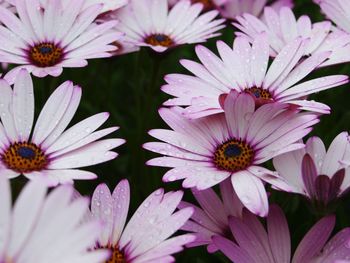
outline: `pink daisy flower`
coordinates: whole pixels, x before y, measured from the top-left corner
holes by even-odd
[[[275,168],[279,174],[285,181],[288,185],[288,189],[279,189],[301,194],[305,196],[309,199],[322,205],[326,205],[330,202],[335,200],[349,188],[350,184],[350,170],[346,168],[350,167],[350,142],[348,132],[343,132],[336,137],[331,144],[327,152],[321,139],[317,137],[311,137],[306,143],[305,148],[278,156],[273,159],[273,163]]]
[[[0,241],[0,262],[9,263],[70,263],[74,262],[95,263],[100,263],[107,259],[109,255],[108,251],[91,251],[89,249],[96,241],[100,232],[100,223],[93,221],[82,223],[82,219],[88,210],[88,200],[84,198],[78,198],[72,201],[73,191],[73,187],[69,186],[61,186],[53,190],[47,195],[47,187],[38,181],[29,182],[23,189],[12,208],[11,193],[9,181],[4,177],[0,175]]]
[[[85,9],[82,8],[86,0],[80,0],[70,1],[68,6],[62,5],[62,0],[48,0],[47,4],[44,8],[40,8],[39,0],[17,0],[16,6],[18,17],[5,8],[0,7],[0,21],[5,25],[0,32],[0,37],[2,44],[0,47],[0,62],[19,64],[4,77],[12,84],[15,77],[21,68],[25,68],[36,76],[41,77],[48,75],[57,76],[61,74],[64,67],[83,67],[87,65],[87,59],[105,57],[111,56],[110,51],[116,50],[116,46],[110,44],[118,40],[122,34],[111,29],[118,23],[115,21],[111,21],[97,25],[94,21],[102,9],[102,5],[98,4]]]
[[[218,15],[218,11],[211,11],[200,15],[203,6],[200,4],[191,5],[190,0],[183,0],[179,2],[169,10],[167,1],[163,0],[131,0],[129,5],[117,12],[116,18],[121,21],[116,27],[118,30],[126,34],[126,41],[138,46],[147,46],[158,52],[163,52],[169,48],[184,44],[204,42],[209,38],[220,35],[217,31],[223,28],[224,19],[213,20]]]
[[[350,13],[346,10],[349,10],[350,5],[350,1],[348,0],[318,0],[317,2],[320,6],[322,10],[338,27],[347,32],[350,33]]]
[[[194,211],[191,220],[187,221],[181,229],[193,233],[196,237],[195,241],[185,245],[188,247],[207,245],[207,249],[209,253],[216,252],[218,249],[212,241],[212,237],[218,235],[231,238],[228,220],[230,216],[241,217],[243,206],[233,188],[230,180],[226,180],[220,183],[221,200],[212,188],[200,191],[192,189],[192,193],[201,207],[182,201],[178,207],[179,208],[192,207]]]
[[[237,22],[232,23],[243,32],[236,32],[236,36],[246,36],[251,43],[260,33],[265,32],[268,34],[269,43],[271,48],[270,53],[272,56],[276,56],[289,42],[299,37],[306,39],[309,39],[304,55],[308,56],[314,54],[320,54],[323,52],[328,51],[332,52],[327,60],[320,65],[319,66],[321,67],[350,61],[350,35],[341,31],[331,32],[332,27],[331,22],[327,21],[315,23],[312,23],[309,17],[304,15],[297,19],[290,8],[284,7],[277,11],[267,6],[264,11],[264,19],[259,19],[249,14],[244,14],[243,16],[237,17]]]
[[[258,103],[276,102],[287,103],[295,106],[302,110],[308,110],[320,113],[329,113],[330,109],[327,105],[312,101],[304,100],[307,95],[327,89],[348,83],[348,77],[344,75],[332,75],[301,82],[300,81],[321,64],[329,57],[330,52],[321,52],[301,61],[307,47],[308,41],[297,38],[284,47],[269,67],[269,45],[267,35],[263,32],[255,38],[251,46],[245,37],[236,37],[233,49],[221,41],[216,42],[220,57],[218,57],[208,49],[200,45],[196,47],[196,52],[202,64],[188,60],[180,60],[181,64],[195,75],[193,76],[182,74],[172,74],[165,76],[167,84],[162,87],[163,91],[176,97],[165,102],[165,106],[188,106],[185,111],[186,117],[197,118],[224,111],[220,103],[220,98],[222,98],[232,90],[251,94],[256,98]]]
[[[94,192],[91,205],[91,217],[100,219],[103,224],[103,230],[98,240],[96,249],[103,248],[111,249],[113,252],[111,258],[106,262],[118,262],[139,263],[143,262],[152,263],[161,262],[163,263],[176,261],[171,255],[182,250],[185,244],[194,240],[194,236],[190,234],[181,235],[169,238],[173,234],[188,220],[192,213],[192,208],[181,209],[174,213],[177,206],[181,200],[183,195],[182,191],[164,193],[163,189],[159,189],[151,194],[139,207],[126,225],[126,221],[129,207],[130,195],[129,184],[127,180],[122,180],[116,187],[112,194],[105,184],[99,185]]]
[[[245,210],[243,214],[243,219],[239,219],[234,217],[230,218],[230,227],[236,243],[232,241],[220,236],[213,237],[213,240],[217,247],[231,260],[236,263],[298,263],[314,263],[318,262],[331,263],[338,262],[337,260],[347,259],[350,255],[349,238],[350,240],[350,228],[346,228],[337,233],[335,236],[328,241],[335,224],[335,216],[327,216],[318,221],[307,233],[297,247],[291,260],[291,245],[290,234],[286,218],[281,209],[277,205],[272,205],[267,220],[267,231],[265,228],[254,215]]]
[[[232,91],[228,96],[224,104],[225,114],[219,114],[200,119],[190,120],[183,116],[184,110],[178,107],[160,109],[160,114],[163,119],[173,130],[158,129],[149,131],[150,135],[164,142],[151,142],[144,145],[146,149],[160,153],[166,156],[147,161],[148,165],[168,167],[173,168],[163,176],[163,181],[167,182],[184,179],[183,186],[187,188],[195,188],[202,190],[209,188],[230,177],[234,189],[242,203],[253,213],[264,216],[268,213],[268,204],[266,192],[261,179],[268,182],[272,181],[276,184],[285,184],[278,179],[275,173],[262,167],[261,164],[280,154],[304,147],[304,145],[296,142],[311,131],[311,126],[319,122],[317,115],[310,113],[298,113],[287,109],[286,105],[274,103],[264,105],[255,110],[254,99],[249,94]]]
[[[2,92],[0,98],[0,177],[5,176],[12,178],[22,174],[30,179],[40,179],[51,185],[56,185],[60,183],[72,183],[74,179],[95,179],[96,175],[90,172],[73,169],[81,167],[90,166],[116,158],[117,154],[110,150],[124,143],[123,139],[111,139],[97,140],[117,130],[118,126],[96,131],[109,117],[109,113],[100,113],[83,120],[65,131],[78,107],[81,97],[81,88],[68,81],[59,86],[49,98],[41,111],[33,130],[34,112],[34,102],[33,85],[29,73],[25,70],[21,70],[16,79],[13,90],[5,80],[0,80],[0,88]]]

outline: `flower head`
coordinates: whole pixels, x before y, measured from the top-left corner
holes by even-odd
[[[308,110],[323,113],[329,113],[330,109],[327,105],[304,99],[307,95],[347,83],[349,78],[344,75],[337,75],[325,76],[300,83],[300,81],[326,60],[331,52],[321,52],[303,60],[308,41],[300,38],[294,39],[280,51],[269,67],[269,49],[268,36],[264,32],[255,38],[251,46],[245,37],[236,37],[233,49],[221,41],[216,42],[221,59],[204,46],[196,46],[196,52],[202,64],[188,60],[181,60],[181,64],[195,75],[173,74],[168,75],[164,78],[168,84],[162,87],[163,91],[176,97],[165,102],[166,106],[188,106],[185,113],[188,117],[196,118],[224,111],[219,100],[232,90],[244,93],[249,93],[256,98],[258,103],[277,102],[290,104],[302,110]]]
[[[225,19],[220,19],[214,20],[219,11],[212,11],[199,15],[203,7],[201,4],[191,4],[189,0],[181,0],[169,10],[167,1],[163,0],[131,0],[130,4],[116,13],[116,18],[121,22],[115,27],[120,31],[126,34],[126,41],[139,46],[147,46],[158,52],[163,52],[169,48],[184,44],[204,42],[209,38],[219,35],[217,31],[224,27],[223,23]]]
[[[106,259],[109,255],[108,251],[90,251],[89,249],[96,241],[100,232],[100,223],[93,221],[82,223],[82,219],[88,210],[88,201],[84,198],[77,198],[72,202],[73,191],[73,187],[69,186],[61,186],[55,189],[49,194],[47,194],[47,187],[39,181],[34,180],[26,185],[20,194],[12,209],[11,194],[11,189],[8,181],[4,176],[0,176],[0,240],[0,262],[23,263],[66,263],[79,262],[98,263]]]
[[[120,38],[122,34],[111,29],[118,23],[115,21],[111,21],[97,25],[94,21],[101,11],[102,4],[92,5],[87,8],[83,9],[84,0],[79,0],[71,1],[65,6],[61,0],[48,0],[46,5],[41,7],[39,0],[17,0],[16,4],[17,16],[1,6],[0,9],[0,21],[6,26],[1,30],[0,37],[2,44],[0,47],[0,62],[12,63],[19,65],[6,74],[5,79],[12,83],[16,75],[21,68],[25,68],[36,76],[41,77],[48,75],[57,76],[61,74],[64,67],[83,67],[87,65],[87,59],[105,57],[111,56],[110,51],[116,50],[117,47],[110,44]]]
[[[76,111],[81,98],[81,88],[68,81],[59,86],[50,97],[44,106],[33,130],[34,114],[34,98],[32,81],[28,72],[24,69],[18,73],[13,90],[5,80],[0,80],[0,88],[2,92],[0,98],[0,176],[16,177],[21,174],[30,179],[40,179],[51,185],[62,183],[73,182],[73,179],[95,179],[96,175],[90,172],[73,169],[81,167],[89,166],[113,159],[118,155],[110,150],[125,142],[121,139],[113,139],[97,140],[117,130],[118,126],[96,131],[108,118],[108,113],[97,114],[82,121],[65,131]]]
[[[161,109],[160,114],[163,119],[173,130],[158,129],[149,131],[150,135],[165,143],[156,142],[146,143],[143,147],[166,156],[149,160],[147,164],[155,166],[171,167],[172,169],[165,174],[163,178],[165,182],[184,179],[183,186],[187,188],[195,187],[199,190],[204,190],[230,178],[234,189],[243,204],[251,211],[262,216],[266,215],[268,210],[267,196],[261,178],[266,181],[273,180],[275,184],[284,183],[275,181],[276,174],[260,166],[264,162],[280,154],[300,148],[305,145],[296,142],[311,131],[311,126],[319,121],[317,115],[310,113],[299,113],[289,110],[286,105],[275,103],[266,104],[256,109],[254,100],[250,94],[232,91],[225,100],[224,107],[225,113],[198,119],[190,120],[183,116],[184,110],[178,107]]]
[[[334,139],[327,152],[323,143],[319,137],[311,137],[306,143],[305,149],[298,150],[275,157],[273,161],[275,169],[288,185],[288,189],[279,189],[301,194],[305,196],[312,201],[324,206],[335,200],[349,188],[350,184],[350,171],[348,168],[350,165],[350,144],[348,132],[343,132]]]
[[[267,220],[267,231],[255,216],[245,210],[242,219],[234,217],[230,218],[230,226],[235,242],[220,236],[213,237],[213,240],[217,247],[231,260],[236,263],[242,263],[246,262],[253,263],[308,263],[327,262],[332,263],[338,260],[348,259],[350,255],[350,248],[348,243],[350,238],[350,228],[346,228],[337,233],[335,236],[328,241],[335,224],[335,216],[327,216],[318,221],[307,233],[297,247],[291,260],[291,245],[290,234],[287,221],[283,212],[278,206],[272,204]]]
[[[314,54],[320,54],[326,51],[331,52],[329,58],[319,65],[319,67],[342,63],[350,61],[350,35],[339,30],[334,32],[331,31],[332,27],[331,22],[327,21],[312,23],[310,19],[306,14],[297,19],[290,8],[284,7],[277,11],[267,6],[264,11],[264,19],[259,19],[249,14],[245,14],[241,17],[237,17],[237,21],[233,24],[243,32],[236,32],[236,36],[246,36],[251,42],[263,32],[267,32],[269,43],[271,48],[270,53],[272,56],[276,56],[289,42],[299,37],[306,39],[309,39],[308,43],[304,51],[304,55],[307,56]]]
[[[164,193],[163,189],[159,189],[151,194],[139,207],[126,225],[126,221],[129,207],[130,195],[129,185],[127,180],[122,180],[116,187],[112,194],[105,184],[99,185],[94,192],[91,205],[91,216],[102,220],[103,226],[103,230],[98,240],[96,249],[103,248],[107,248],[112,250],[112,255],[108,262],[126,262],[130,263],[137,262],[173,262],[173,258],[171,255],[182,250],[184,245],[194,240],[193,235],[187,234],[168,238],[173,234],[186,222],[193,212],[191,208],[184,208],[174,213],[175,210],[183,195],[182,191]]]

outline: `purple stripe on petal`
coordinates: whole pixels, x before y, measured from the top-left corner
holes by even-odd
[[[302,162],[302,176],[305,187],[308,193],[311,198],[315,196],[315,187],[314,183],[316,179],[317,175],[317,170],[313,160],[309,154],[305,154],[303,159]]]

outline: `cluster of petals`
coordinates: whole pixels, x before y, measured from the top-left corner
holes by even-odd
[[[245,37],[237,37],[234,42],[233,50],[221,40],[216,43],[221,59],[204,46],[196,46],[196,53],[202,64],[189,60],[180,60],[181,64],[188,70],[194,74],[194,76],[182,74],[171,74],[164,76],[167,84],[162,87],[163,91],[176,97],[165,102],[165,106],[187,106],[185,113],[187,117],[196,118],[218,113],[223,111],[220,101],[220,96],[227,94],[232,90],[240,92],[248,92],[255,96],[257,100],[264,102],[279,102],[294,105],[300,109],[313,111],[321,113],[329,113],[330,109],[327,105],[318,102],[305,100],[307,95],[344,84],[348,83],[348,77],[344,75],[337,75],[325,76],[299,83],[302,79],[309,75],[312,71],[329,58],[330,52],[326,51],[313,55],[303,61],[302,59],[309,41],[301,38],[294,39],[283,48],[269,66],[269,46],[267,34],[263,32],[256,37],[251,46]]]
[[[257,217],[245,210],[244,209],[242,218],[231,217],[229,221],[231,230],[235,241],[219,236],[212,237],[217,247],[231,260],[236,263],[298,263],[314,263],[321,262],[328,263],[343,262],[349,257],[350,249],[349,242],[350,228],[343,229],[328,241],[335,225],[335,216],[327,216],[318,221],[307,233],[303,238],[297,247],[291,260],[291,240],[287,220],[281,209],[276,205],[272,205],[266,221],[267,231]]]
[[[17,14],[13,14],[7,9],[0,6],[0,22],[2,23],[0,37],[2,45],[0,47],[0,61],[19,65],[6,74],[5,78],[11,83],[20,69],[25,68],[34,75],[38,77],[43,77],[47,75],[57,76],[61,74],[64,67],[83,67],[87,65],[87,59],[95,58],[108,57],[112,55],[110,52],[118,49],[112,43],[120,38],[122,34],[113,29],[118,22],[113,20],[100,24],[93,22],[100,13],[102,9],[102,4],[97,4],[91,5],[87,8],[82,8],[86,0],[67,1],[67,5],[63,5],[62,0],[48,0],[43,7],[38,0],[17,0],[15,5]]]
[[[92,251],[88,249],[94,245],[100,232],[101,226],[99,222],[94,221],[82,222],[84,217],[88,211],[88,207],[89,201],[84,198],[77,198],[73,199],[74,190],[72,186],[68,185],[58,187],[47,195],[47,187],[38,180],[34,180],[25,186],[12,207],[11,192],[9,181],[5,177],[0,176],[0,251],[0,262],[23,263],[98,263],[102,262],[108,258],[109,254],[108,250]]]
[[[148,134],[164,142],[152,142],[144,144],[144,148],[165,155],[148,161],[148,165],[173,168],[163,176],[163,181],[167,182],[184,179],[183,184],[185,188],[196,188],[201,191],[230,178],[234,189],[242,203],[251,211],[262,216],[266,215],[268,211],[268,203],[266,191],[261,179],[269,182],[273,181],[277,185],[285,183],[277,178],[275,173],[260,166],[265,162],[280,154],[304,147],[305,146],[297,141],[310,132],[313,125],[319,122],[318,115],[311,113],[302,113],[290,110],[286,104],[268,103],[256,109],[253,97],[249,94],[232,91],[227,97],[224,103],[224,114],[219,114],[192,120],[184,117],[184,109],[177,107],[160,109],[159,113],[164,120],[173,130],[160,129],[152,130]]]
[[[173,254],[182,250],[184,245],[193,241],[195,237],[189,233],[168,238],[172,235],[190,218],[193,212],[193,208],[184,208],[174,212],[181,200],[183,195],[182,191],[164,193],[164,189],[158,189],[147,197],[127,223],[126,222],[129,208],[130,196],[130,190],[128,180],[122,180],[116,187],[111,195],[109,188],[105,184],[101,184],[96,188],[92,197],[90,218],[99,219],[102,223],[102,230],[95,248],[107,248],[112,250],[112,255],[109,262],[119,262],[138,263],[145,262],[149,263],[164,262],[174,262]]]
[[[91,172],[75,169],[81,167],[89,166],[113,159],[118,155],[112,149],[124,143],[124,139],[111,139],[97,140],[117,130],[118,126],[96,131],[109,117],[109,113],[100,113],[92,116],[74,125],[65,131],[73,117],[79,105],[82,93],[81,88],[68,81],[64,82],[54,91],[45,104],[33,129],[34,115],[34,99],[33,84],[29,73],[24,69],[19,72],[13,88],[4,80],[0,80],[1,95],[0,100],[0,177],[6,176],[12,178],[22,174],[30,179],[40,179],[52,186],[62,183],[72,183],[74,179],[93,179],[97,176]]]
[[[335,200],[345,192],[350,187],[350,170],[346,168],[350,167],[350,147],[349,136],[347,132],[342,132],[333,140],[327,152],[321,139],[317,137],[312,137],[307,140],[305,148],[278,156],[273,159],[274,166],[278,173],[285,181],[288,185],[288,189],[279,189],[282,190],[297,193],[305,196],[312,201],[324,206]]]
[[[268,35],[269,43],[271,48],[270,52],[272,56],[276,56],[283,48],[286,45],[298,37],[305,39],[309,39],[309,41],[303,55],[307,56],[315,54],[320,54],[326,51],[331,52],[329,58],[318,67],[333,65],[350,61],[350,35],[339,30],[333,31],[331,22],[327,21],[312,23],[310,19],[306,14],[297,19],[291,9],[287,7],[282,8],[278,11],[273,10],[272,8],[266,7],[264,11],[264,15],[263,19],[259,19],[249,14],[245,14],[237,18],[237,22],[233,23],[241,32],[236,32],[236,36],[246,36],[251,43],[261,32],[266,32]]]
[[[223,28],[224,19],[215,19],[219,12],[215,10],[201,14],[203,4],[193,4],[188,0],[181,0],[169,9],[168,2],[164,0],[131,0],[129,4],[115,13],[115,18],[120,21],[115,28],[125,34],[125,42],[138,46],[147,46],[158,52],[163,52],[169,48],[184,44],[204,42],[208,39],[220,35],[217,31]]]

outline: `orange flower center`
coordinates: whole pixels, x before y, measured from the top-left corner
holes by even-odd
[[[112,254],[111,257],[104,263],[127,263],[126,259],[125,258],[123,253],[116,247],[112,248],[108,248],[112,250]]]
[[[255,155],[254,151],[250,146],[250,145],[243,141],[234,139],[232,139],[217,147],[217,148],[214,154],[214,162],[218,169],[226,170],[231,172],[235,172],[246,169],[247,167],[251,165]]]
[[[150,45],[154,46],[158,46],[169,47],[173,45],[173,41],[172,40],[169,36],[162,34],[154,34],[145,38],[145,42]]]
[[[266,90],[261,88],[253,87],[251,88],[246,88],[245,91],[246,92],[252,95],[257,99],[269,100],[273,100],[273,98],[269,91]]]
[[[29,51],[29,57],[31,62],[35,65],[39,67],[48,67],[53,66],[57,64],[62,60],[63,56],[63,52],[62,48],[61,48],[56,45],[52,43],[41,43],[32,47]]]
[[[1,156],[2,161],[6,165],[8,169],[11,169],[20,173],[39,171],[43,170],[48,164],[48,159],[44,153],[39,147],[32,143],[24,142],[17,143],[11,144],[8,148]]]

